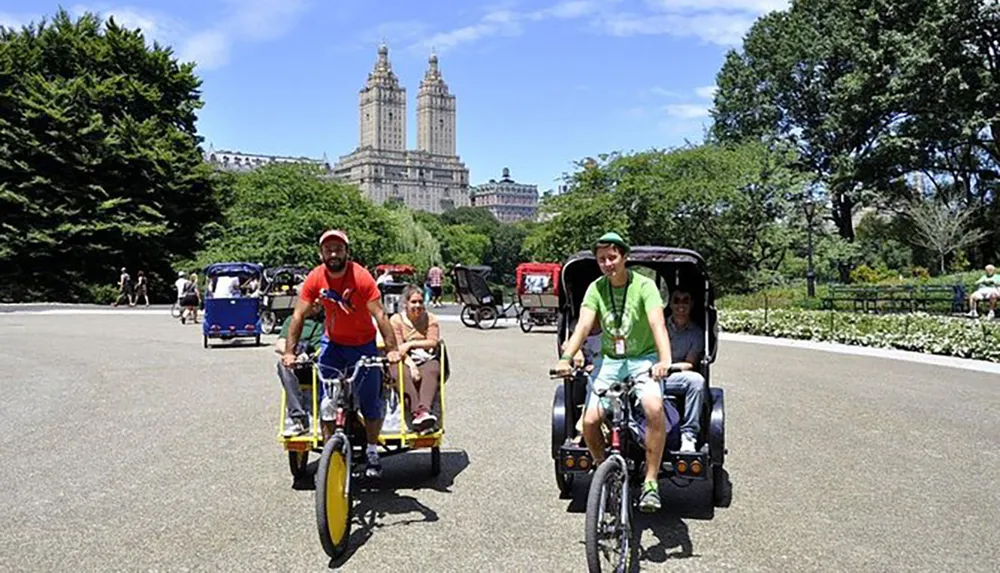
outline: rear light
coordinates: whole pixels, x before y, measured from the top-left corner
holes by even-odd
[[[230,327],[229,325],[229,330],[230,332],[234,332],[236,331],[236,327],[231,325]]]
[[[691,463],[691,469],[692,473],[696,474],[696,475],[701,473],[702,469],[702,464],[698,461],[696,460]]]
[[[680,473],[686,473],[688,468],[687,463],[683,460],[679,460],[677,463],[677,471]]]
[[[220,330],[220,326],[218,325],[212,325],[210,329],[211,330],[214,332],[218,332]]]
[[[246,330],[251,331],[255,330],[255,326],[250,324],[245,325],[245,327]]]
[[[581,456],[578,461],[577,465],[578,465],[579,469],[584,470],[588,469],[590,466],[590,460],[585,456]]]
[[[573,468],[575,465],[575,459],[571,456],[567,456],[564,460],[564,466],[568,468]]]

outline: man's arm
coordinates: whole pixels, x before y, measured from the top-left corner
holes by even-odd
[[[367,307],[369,311],[374,318],[385,343],[387,351],[398,351],[397,341],[391,324],[379,299],[367,301]]]
[[[572,359],[582,347],[583,343],[593,328],[597,314],[593,309],[581,306],[579,318],[575,329],[571,337],[565,344],[562,356],[564,357],[568,356]]]
[[[669,334],[667,330],[662,305],[657,304],[647,307],[647,318],[653,334],[657,349],[660,363],[670,364],[672,356]]]
[[[286,357],[291,356],[294,360],[295,354],[295,350],[300,339],[303,328],[304,319],[312,304],[300,298],[296,301],[296,305],[292,315],[289,319],[290,323],[287,338],[285,342],[284,353]]]

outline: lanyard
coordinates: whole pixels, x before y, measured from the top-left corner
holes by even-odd
[[[608,283],[609,291],[609,297],[612,311],[614,315],[615,323],[615,328],[620,331],[623,318],[622,315],[624,313],[627,299],[627,294],[630,284],[632,275],[630,270],[627,270],[627,279],[622,298],[622,310],[620,313],[616,308],[614,295],[612,286],[609,279]]]

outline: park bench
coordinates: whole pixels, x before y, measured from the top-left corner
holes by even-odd
[[[828,293],[822,302],[824,309],[833,310],[838,302],[852,302],[855,312],[871,312],[876,313],[885,311],[908,312],[922,311],[933,312],[932,305],[947,303],[952,313],[963,312],[966,298],[964,286],[960,285],[844,285],[837,284],[828,286]]]

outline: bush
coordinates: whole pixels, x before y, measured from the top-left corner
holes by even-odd
[[[861,346],[891,348],[926,353],[1000,362],[1000,325],[991,321],[982,321],[935,316],[919,313],[895,315],[877,315],[785,309],[769,311],[766,318],[764,310],[728,310],[720,313],[720,326],[723,331],[787,338],[834,342]]]
[[[850,271],[850,278],[852,283],[867,284],[877,284],[899,278],[897,273],[886,268],[870,268],[867,264],[863,264]]]

